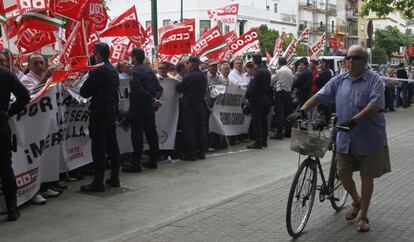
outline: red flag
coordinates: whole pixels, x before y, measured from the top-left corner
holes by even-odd
[[[145,35],[146,37],[142,45],[142,48],[148,47],[149,46],[154,45],[153,36],[152,27],[151,23],[146,29],[145,31]]]
[[[266,63],[268,64],[272,58],[272,54],[270,53],[269,49],[266,48]]]
[[[227,41],[228,45],[225,49],[223,49],[218,53],[217,54],[217,61],[221,62],[222,61],[230,61],[230,60],[232,56],[229,46],[231,44],[235,41],[237,40],[237,35],[235,31],[234,30],[225,35],[226,43]]]
[[[162,36],[159,46],[158,52],[163,54],[170,55],[188,54],[191,53],[191,48],[192,44],[191,39],[191,35],[188,29],[189,28],[177,28],[179,29],[174,29],[167,32]]]
[[[128,44],[124,43],[118,43],[118,44],[111,46],[111,51],[110,60],[112,63],[116,63],[122,60],[124,60],[128,58],[128,50],[129,42]]]
[[[231,44],[229,46],[230,50],[234,57],[235,56],[240,56],[245,53],[254,51],[255,52],[260,51],[260,45],[257,32],[255,28],[252,29],[241,36],[235,41]]]
[[[210,59],[217,59],[219,53],[220,55],[221,51],[221,50],[227,47],[226,36],[223,36],[220,30],[217,25],[216,26],[202,36],[193,47],[193,54],[202,58],[204,57]]]
[[[56,38],[52,32],[47,32],[36,30],[31,29],[27,29],[20,34],[19,34],[18,38],[15,43],[16,45],[19,49],[20,53],[24,54],[39,50],[43,47],[47,45],[52,44],[56,42]]]
[[[11,18],[9,19],[8,19],[5,26],[7,30],[7,38],[10,39],[17,35],[19,32],[23,30],[23,28],[22,24],[15,21],[16,18]]]
[[[215,22],[219,21],[224,25],[233,25],[237,24],[237,19],[239,8],[239,4],[233,4],[220,8],[216,9],[208,10],[208,14],[210,19]]]
[[[89,2],[89,0],[49,0],[50,3],[49,6],[50,11],[57,15],[74,20],[80,21],[81,20],[86,7]]]
[[[100,35],[101,37],[126,36],[138,36],[140,33],[139,28],[139,24],[137,20],[127,20],[123,22],[114,26],[110,27],[102,32]]]
[[[109,23],[109,27],[111,27],[124,22],[128,20],[137,20],[138,22],[138,19],[136,11],[135,5],[117,17]]]
[[[279,37],[275,42],[273,56],[277,56],[281,54],[282,52],[284,40],[284,34],[286,33],[282,32]]]
[[[26,12],[37,11],[42,11],[47,9],[49,2],[48,4],[48,0],[17,0],[17,4],[20,14],[22,14]]]
[[[90,0],[90,2],[87,9],[87,15],[86,13],[87,18],[90,23],[90,29],[92,28],[96,31],[101,31],[105,29],[106,25],[107,25],[108,17],[105,5],[99,0]]]
[[[15,10],[18,8],[16,1],[17,0],[1,0],[0,3],[0,14],[4,14]]]
[[[140,23],[137,24],[139,24],[140,34],[141,35],[135,36],[129,36],[130,41],[136,45],[141,47],[144,43],[147,36],[145,35],[147,34],[146,31]]]
[[[163,27],[159,29],[159,35],[162,39],[163,34],[171,30],[175,29],[184,28],[188,28],[190,34],[191,34],[190,38],[192,39],[192,44],[195,43],[195,19],[188,19],[180,23],[168,25]]]
[[[177,24],[168,25],[163,27],[159,30],[161,36],[159,46],[159,53],[167,55],[174,55],[187,54],[191,53],[191,47],[195,41],[195,35],[194,31],[195,27],[195,19],[189,19]]]

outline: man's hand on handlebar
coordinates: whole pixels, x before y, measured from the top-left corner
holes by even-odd
[[[307,119],[307,115],[305,111],[304,110],[300,110],[296,112],[294,112],[287,117],[287,121],[291,123],[293,123],[300,119],[304,119],[303,120]]]
[[[349,120],[344,122],[338,125],[337,126],[338,130],[346,132],[348,132],[358,123],[351,119]]]

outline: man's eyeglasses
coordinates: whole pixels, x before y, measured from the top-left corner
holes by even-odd
[[[346,56],[345,59],[346,60],[348,61],[352,59],[352,60],[356,61],[360,60],[365,59],[365,57],[359,56]]]

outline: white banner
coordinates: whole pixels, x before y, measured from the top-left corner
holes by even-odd
[[[209,124],[209,128],[210,132],[216,133],[221,135],[230,136],[243,134],[248,133],[251,117],[245,116],[242,110],[241,105],[245,98],[245,89],[239,87],[234,85],[227,86],[225,94],[222,94],[218,96],[215,103],[213,107],[213,112],[210,116]]]
[[[175,150],[175,140],[179,113],[178,104],[179,95],[174,87],[178,84],[178,80],[167,78],[159,82],[163,89],[163,93],[160,99],[163,105],[158,110],[155,114],[157,132],[159,139],[159,146],[160,150]],[[117,136],[120,148],[121,154],[131,152],[133,151],[131,140],[130,128],[118,127],[117,130]],[[129,80],[125,79],[120,79],[120,89],[119,93],[120,103],[119,109],[126,112],[129,108]],[[144,135],[144,149],[147,150],[149,149],[147,142]]]
[[[91,149],[91,143],[88,126],[89,126],[89,103],[80,103],[67,91],[60,85],[56,96],[59,109],[59,113],[57,119],[60,130],[67,134],[64,141],[61,146],[60,173],[69,171],[83,166],[91,162],[92,162]]]

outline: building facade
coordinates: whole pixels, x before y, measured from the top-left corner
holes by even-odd
[[[287,0],[236,0],[232,1],[228,0],[211,0],[205,1],[183,0],[183,18],[194,18],[196,21],[196,34],[197,39],[205,29],[213,27],[216,23],[212,22],[208,17],[207,10],[223,7],[230,4],[239,3],[240,5],[237,25],[232,29],[228,27],[222,27],[223,34],[235,30],[239,35],[254,27],[264,24],[268,26],[268,28],[297,35],[298,20],[297,19],[298,10],[297,1]],[[114,17],[118,15],[134,4],[136,5],[139,19],[142,24],[146,26],[151,23],[151,0],[111,0],[108,4],[110,10],[110,16]],[[158,28],[180,20],[181,0],[158,0]]]

